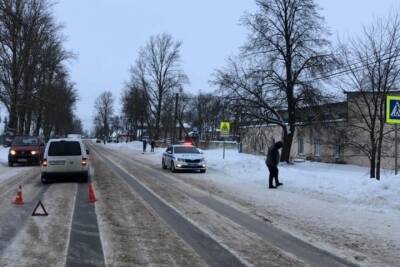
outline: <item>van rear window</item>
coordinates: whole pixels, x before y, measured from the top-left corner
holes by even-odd
[[[50,145],[48,153],[49,156],[78,156],[82,154],[81,150],[80,143],[75,141],[58,141],[54,142],[51,142]]]

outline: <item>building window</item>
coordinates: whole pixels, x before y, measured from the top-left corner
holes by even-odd
[[[303,155],[304,153],[304,141],[303,137],[298,137],[298,153],[299,155]]]
[[[335,156],[334,154],[335,158],[335,159],[339,159],[341,156],[341,146],[339,145],[335,145]]]
[[[314,142],[314,156],[320,156],[320,139],[315,139]]]

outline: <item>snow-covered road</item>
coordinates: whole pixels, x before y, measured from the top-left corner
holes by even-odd
[[[267,189],[267,173],[263,157],[238,153],[229,149],[223,161],[221,150],[203,151],[209,166],[207,173],[172,173],[161,168],[161,155],[164,149],[157,149],[155,153],[141,153],[141,142],[128,144],[95,145],[95,151],[100,150],[102,155],[109,159],[153,192],[183,218],[210,237],[211,241],[225,248],[245,265],[262,266],[267,262],[274,266],[301,265],[304,258],[279,246],[279,239],[272,240],[267,234],[276,227],[308,243],[354,263],[364,266],[395,266],[400,260],[400,239],[397,234],[400,230],[400,186],[398,178],[386,170],[380,182],[368,179],[368,168],[352,166],[306,162],[280,166],[280,176],[285,185],[276,190]],[[73,228],[78,186],[74,183],[55,183],[48,186],[40,184],[39,167],[6,167],[7,149],[2,149],[0,155],[0,188],[0,267],[44,263],[48,265],[63,266],[68,260],[71,231]],[[97,158],[95,152],[92,157],[94,170],[93,181],[99,200],[95,205],[95,209],[100,240],[106,265],[147,265],[204,266],[206,260],[193,245],[188,244],[178,233],[138,192],[127,179],[119,177]],[[29,216],[38,199],[42,200],[50,215],[37,218]],[[18,184],[23,184],[25,205],[21,207],[12,204]],[[81,224],[74,222],[80,236]],[[86,203],[86,194],[78,201]]]
[[[280,176],[285,185],[278,190],[268,190],[266,181],[267,171],[265,167],[263,157],[237,153],[237,151],[227,151],[226,159],[222,161],[222,151],[218,150],[204,151],[210,170],[204,175],[181,173],[175,175],[180,179],[231,201],[242,208],[258,216],[271,219],[276,226],[318,246],[361,264],[370,266],[383,265],[391,266],[400,260],[398,252],[400,248],[400,240],[395,233],[400,232],[400,179],[389,172],[385,172],[380,182],[368,179],[368,169],[354,166],[317,163],[306,162],[289,165],[283,164],[280,168]],[[146,163],[154,168],[160,168],[162,149],[157,149],[155,153],[149,153],[141,154],[141,142],[126,144],[107,144],[106,146],[126,155]]]

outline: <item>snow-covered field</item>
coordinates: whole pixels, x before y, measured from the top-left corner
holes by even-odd
[[[268,190],[268,171],[265,165],[263,156],[240,154],[234,150],[226,150],[225,160],[222,159],[222,149],[205,150],[204,153],[209,169],[207,173],[198,175],[180,174],[178,176],[209,188],[238,199],[250,207],[255,214],[269,218],[279,227],[311,243],[358,262],[363,265],[376,266],[390,266],[399,261],[400,257],[397,252],[400,248],[400,239],[396,233],[400,232],[400,175],[396,176],[390,171],[383,171],[381,181],[370,179],[368,168],[349,165],[342,165],[311,162],[297,163],[292,165],[281,164],[279,168],[279,176],[284,185],[274,190]],[[109,144],[105,146],[135,157],[152,165],[161,167],[161,155],[165,149],[156,149],[155,153],[147,152],[141,155],[142,145],[141,141],[131,143]],[[148,145],[147,151],[151,151]]]

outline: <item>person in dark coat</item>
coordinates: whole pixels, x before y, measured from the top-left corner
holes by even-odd
[[[271,189],[276,188],[279,186],[283,185],[283,183],[280,183],[278,177],[278,166],[280,159],[279,149],[281,149],[283,145],[282,142],[278,141],[280,142],[276,142],[273,146],[269,148],[266,161],[266,164],[269,170],[269,188]],[[275,187],[273,184],[273,180],[275,180]]]
[[[143,153],[146,152],[147,144],[147,140],[145,139],[142,140],[143,144]]]
[[[154,152],[155,145],[155,141],[153,140],[152,139],[150,145],[151,143],[151,152]]]

